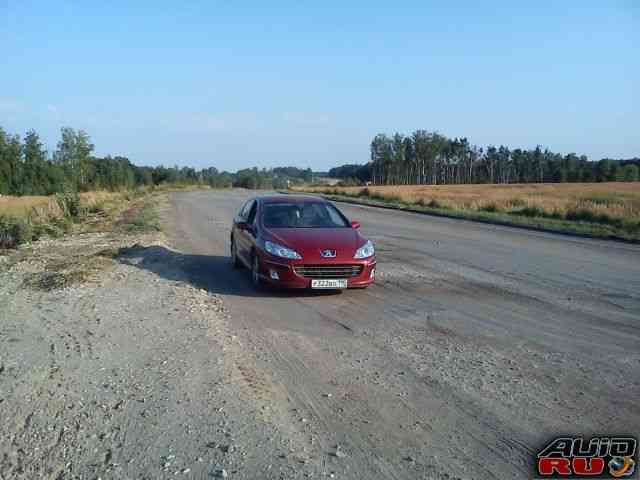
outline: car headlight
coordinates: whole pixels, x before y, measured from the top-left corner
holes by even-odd
[[[300,259],[302,258],[297,252],[293,250],[276,243],[268,241],[265,241],[265,250],[271,254],[280,257],[290,259]]]
[[[357,250],[354,256],[355,259],[362,259],[370,257],[374,255],[375,254],[375,250],[372,242],[371,241],[367,241],[364,245]]]

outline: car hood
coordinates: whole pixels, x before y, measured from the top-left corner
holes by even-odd
[[[354,229],[350,228],[272,228],[267,231],[274,241],[282,244],[297,251],[302,256],[305,261],[324,260],[337,260],[341,261],[352,260],[356,250],[367,241]],[[336,257],[331,259],[326,259],[320,256],[320,252],[327,249],[336,250]]]

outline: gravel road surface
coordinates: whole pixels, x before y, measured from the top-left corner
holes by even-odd
[[[231,317],[230,326],[255,369],[254,401],[273,410],[270,418],[324,473],[333,472],[337,478],[527,478],[533,474],[533,454],[556,433],[640,433],[640,248],[635,245],[562,236],[344,204],[339,206],[350,219],[362,221],[362,232],[376,243],[378,255],[378,283],[369,289],[330,294],[304,294],[272,291],[256,292],[250,284],[248,272],[231,270],[228,255],[230,221],[250,194],[236,191],[183,193],[173,196],[167,224],[173,246],[185,253],[182,259],[192,284],[220,296]]]
[[[177,193],[158,204],[166,234],[93,233],[43,241],[0,255],[0,480],[11,479],[287,479],[516,479],[533,477],[533,456],[554,434],[640,434],[640,245],[581,239],[353,205],[340,205],[350,219],[362,221],[362,232],[376,243],[378,255],[377,283],[368,289],[330,293],[255,291],[246,270],[232,270],[228,256],[230,222],[249,194],[239,190]]]

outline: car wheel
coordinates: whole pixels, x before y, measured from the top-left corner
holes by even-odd
[[[257,288],[261,287],[262,281],[260,277],[259,270],[259,258],[257,254],[253,255],[252,263],[251,276],[253,285]]]
[[[235,246],[235,242],[232,238],[231,243],[231,248],[230,246],[231,254],[231,260],[233,268],[239,269],[242,266],[237,255],[236,244]]]

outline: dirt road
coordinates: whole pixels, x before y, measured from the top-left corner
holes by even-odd
[[[460,479],[531,478],[535,451],[555,433],[640,433],[640,246],[580,239],[363,207],[341,206],[350,219],[361,220],[363,233],[375,241],[378,253],[378,283],[366,290],[324,294],[254,291],[247,272],[232,270],[228,256],[229,222],[249,194],[240,191],[176,193],[166,202],[158,199],[166,235],[103,232],[43,241],[0,255],[0,479],[156,479],[160,478],[299,479]]]
[[[545,440],[558,433],[640,433],[640,258],[639,246],[575,238],[355,206],[340,206],[349,218],[361,220],[363,233],[375,242],[378,253],[378,283],[367,290],[328,295],[253,291],[246,271],[232,271],[228,259],[229,224],[248,195],[240,191],[175,194],[168,223],[172,244],[185,254],[181,260],[192,284],[220,295],[231,316],[230,326],[255,369],[254,401],[273,411],[267,420],[286,433],[317,462],[340,478],[526,478],[532,474],[532,456]]]

